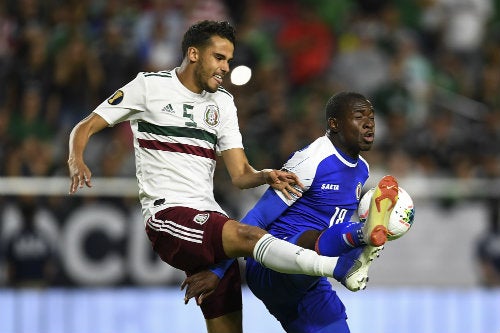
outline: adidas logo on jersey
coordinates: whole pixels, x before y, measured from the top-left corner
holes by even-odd
[[[175,112],[172,107],[171,104],[167,104],[169,105],[164,106],[161,111],[169,113],[175,113]]]

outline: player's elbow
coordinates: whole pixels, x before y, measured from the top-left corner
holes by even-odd
[[[241,180],[240,178],[232,178],[231,181],[232,181],[232,185],[240,189],[245,189],[244,184]]]

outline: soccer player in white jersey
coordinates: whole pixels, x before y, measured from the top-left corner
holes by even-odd
[[[152,73],[139,73],[136,78],[118,90],[75,126],[70,134],[68,165],[71,180],[70,193],[74,193],[80,188],[91,185],[91,173],[82,156],[91,136],[107,127],[126,121],[130,122],[133,134],[139,194],[147,234],[155,251],[168,264],[184,271],[189,276],[218,262],[234,257],[254,257],[265,266],[280,272],[332,277],[337,259],[319,255],[315,252],[276,238],[260,228],[243,224],[228,217],[214,199],[213,182],[216,154],[221,154],[234,185],[242,189],[268,184],[287,197],[301,194],[293,186],[303,186],[293,173],[269,169],[257,171],[249,163],[244,151],[233,98],[221,85],[229,69],[229,63],[233,57],[235,37],[233,28],[226,22],[202,21],[188,28],[182,40],[183,61],[178,68]],[[219,287],[201,306],[209,333],[241,332],[241,295],[238,265],[234,262],[220,282]]]
[[[287,198],[270,187],[241,221],[266,229],[274,236],[306,248],[314,249],[320,254],[340,257],[334,272],[334,277],[353,292],[366,287],[368,268],[387,239],[386,225],[372,222],[381,218],[387,219],[390,214],[370,214],[366,224],[350,220],[358,206],[362,188],[369,176],[368,163],[360,156],[360,152],[370,150],[375,136],[374,110],[370,102],[361,94],[352,92],[342,92],[333,96],[326,105],[327,133],[304,148],[294,153],[284,165],[283,169],[293,171],[304,183],[302,197]],[[271,270],[249,257],[246,264],[246,280],[253,293],[262,300],[268,310],[277,318],[287,333],[349,333],[344,306],[327,279],[297,274],[283,274]],[[397,199],[398,187],[397,181],[391,176],[384,176],[378,185],[371,206],[370,213],[378,207],[380,212],[390,212]],[[210,273],[202,272],[187,278],[187,298],[202,292],[196,284],[190,285],[199,279],[210,280]],[[211,269],[222,277],[226,262]],[[203,291],[207,293],[209,289],[206,284]]]

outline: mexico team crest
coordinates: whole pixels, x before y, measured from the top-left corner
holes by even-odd
[[[208,220],[210,216],[209,213],[199,213],[201,214],[197,214],[193,219],[194,222],[199,224],[202,225]]]
[[[205,111],[204,118],[204,120],[206,124],[213,127],[218,125],[220,120],[219,110],[218,110],[217,106],[213,105],[208,105]]]

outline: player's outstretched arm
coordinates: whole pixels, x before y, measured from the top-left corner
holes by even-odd
[[[69,149],[68,164],[69,174],[71,181],[69,193],[72,194],[76,192],[78,188],[81,188],[85,185],[91,188],[91,172],[83,160],[83,155],[90,137],[97,132],[109,126],[108,123],[100,116],[94,113],[92,113],[77,124],[72,130],[69,137]]]
[[[290,172],[271,169],[264,169],[260,171],[256,170],[250,165],[243,149],[239,148],[235,148],[222,151],[222,156],[227,169],[230,175],[233,184],[241,189],[246,189],[256,187],[267,183],[277,190],[281,191],[288,199],[292,199],[290,193],[294,194],[300,198],[301,194],[294,186],[303,187],[303,186],[299,179],[295,174]]]

